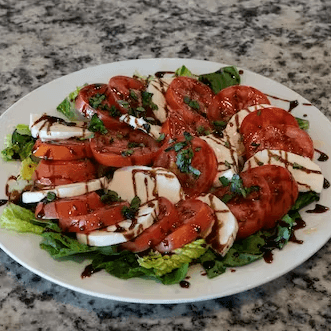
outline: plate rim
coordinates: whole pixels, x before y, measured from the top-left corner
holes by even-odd
[[[276,274],[266,281],[258,284],[253,283],[249,286],[240,286],[235,290],[229,291],[223,295],[215,294],[204,295],[194,298],[188,297],[184,298],[166,299],[157,298],[151,299],[134,297],[113,295],[96,292],[82,288],[76,287],[57,279],[55,279],[34,267],[15,255],[0,241],[0,246],[2,250],[14,260],[27,269],[47,280],[69,289],[85,294],[97,297],[125,302],[159,304],[168,304],[194,302],[201,301],[223,297],[240,293],[265,284],[287,273],[306,261],[326,244],[331,237],[331,232],[328,237],[324,242],[320,242],[319,245],[315,245],[313,250],[310,250],[309,256],[295,264],[289,266],[280,273]],[[21,98],[1,114],[1,119],[8,116],[18,107],[35,94],[75,75],[79,76],[89,72],[99,70],[117,65],[123,66],[132,65],[139,63],[166,63],[166,66],[172,65],[180,63],[188,66],[191,64],[207,64],[211,66],[226,66],[227,64],[204,60],[192,59],[170,58],[145,59],[129,60],[102,64],[85,68],[57,78],[41,86],[30,92]],[[259,79],[266,80],[270,83],[284,88],[299,97],[304,101],[308,101],[296,92],[281,84],[269,78],[256,73],[244,68],[239,67],[251,76],[259,77]],[[315,107],[313,107],[327,122],[331,129],[331,124],[325,115]],[[223,279],[221,274],[216,280]],[[8,230],[0,229],[0,233]],[[108,274],[107,277],[113,277]],[[197,72],[194,68],[192,71]],[[67,91],[67,95],[71,91]],[[14,233],[17,235],[25,235]]]

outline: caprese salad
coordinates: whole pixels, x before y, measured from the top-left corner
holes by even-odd
[[[290,240],[294,238],[293,231],[302,222],[298,210],[317,199],[323,188],[324,178],[319,166],[312,161],[314,152],[313,142],[306,130],[309,121],[296,118],[287,110],[273,106],[267,96],[253,87],[240,85],[240,75],[235,67],[225,67],[213,73],[195,75],[184,66],[173,72],[159,72],[147,77],[112,76],[108,83],[94,83],[77,88],[58,107],[59,117],[42,114],[31,114],[29,125],[18,125],[12,134],[6,137],[6,146],[1,155],[7,161],[19,159],[22,163],[20,175],[9,178],[6,189],[8,199],[0,221],[2,227],[23,232],[33,232],[43,237],[40,247],[58,259],[78,254],[89,254],[92,260],[82,274],[82,278],[102,269],[115,276],[123,278],[140,277],[153,278],[165,284],[179,283],[184,280],[190,264],[201,263],[207,275],[211,278],[223,273],[226,269],[244,265],[267,256],[276,248],[280,249]]]

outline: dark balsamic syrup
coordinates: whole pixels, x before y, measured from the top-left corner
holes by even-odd
[[[325,153],[317,149],[314,149],[316,152],[320,154],[320,155],[317,160],[321,162],[324,162],[328,160],[329,158],[329,156]]]
[[[324,177],[323,187],[324,189],[328,189],[330,186],[330,182],[325,178]]]
[[[189,288],[190,287],[190,283],[188,281],[183,280],[181,281],[180,281],[179,285],[181,286],[179,287],[185,288]]]
[[[328,211],[329,209],[328,207],[318,204],[316,204],[314,209],[305,211],[308,213],[323,213]]]
[[[87,265],[81,275],[81,278],[84,278],[91,277],[94,273],[99,271],[99,269],[97,269],[93,268],[92,264],[88,264],[90,265]]]

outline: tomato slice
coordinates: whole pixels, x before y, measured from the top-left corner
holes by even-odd
[[[41,158],[47,160],[61,160],[65,161],[76,160],[86,158],[91,158],[93,155],[91,150],[89,141],[87,140],[81,141],[74,139],[45,142],[38,139],[35,143],[32,152],[35,157]]]
[[[207,204],[199,200],[193,199],[189,199],[187,200],[182,200],[176,205],[180,220],[182,221],[182,224],[171,233],[164,238],[159,244],[155,246],[156,250],[162,253],[167,253],[172,251],[175,249],[180,248],[189,243],[204,235],[205,233],[209,231],[216,219],[214,212]]]
[[[171,112],[168,116],[165,122],[163,123],[161,131],[167,135],[172,138],[176,136],[181,135],[185,132],[187,132],[193,135],[196,135],[196,131],[188,125],[188,124],[180,114],[175,112]]]
[[[166,142],[158,152],[154,162],[154,166],[166,168],[175,173],[186,195],[192,197],[200,194],[209,190],[217,174],[217,160],[213,150],[205,141],[197,137],[190,136],[189,141],[183,136],[178,136],[173,139]],[[174,149],[180,148],[181,144],[184,146],[178,152]]]
[[[46,203],[42,202],[38,203],[36,208],[35,213],[36,218],[55,219],[72,217],[73,216],[84,215],[104,206],[104,205],[101,201],[100,196],[95,192],[92,192],[76,197],[59,199],[52,202]]]
[[[270,102],[265,94],[254,88],[249,86],[241,85],[234,85],[221,90],[218,94],[214,96],[213,101],[211,105],[208,110],[207,115],[208,119],[212,122],[217,121],[222,121],[226,122],[236,113],[241,110],[253,105],[262,104],[270,104]]]
[[[239,240],[247,237],[255,233],[264,227],[265,222],[269,215],[271,210],[271,191],[268,183],[266,179],[260,175],[256,168],[252,168],[240,174],[244,187],[248,189],[254,187],[254,189],[245,198],[243,195],[235,194],[230,190],[230,186],[222,187],[213,193],[221,199],[225,197],[225,195],[233,196],[233,198],[226,203],[230,210],[237,219],[239,228],[236,239]]]
[[[155,156],[159,148],[159,144],[151,137],[145,133],[139,130],[134,130],[128,127],[115,130],[108,130],[108,133],[104,135],[96,134],[90,141],[91,148],[95,159],[101,164],[114,167],[121,167],[133,165],[147,165],[151,163]]]
[[[271,108],[266,108],[254,111],[247,115],[242,122],[240,128],[240,133],[246,137],[263,128],[272,125],[277,125],[281,124],[294,126],[299,127],[298,123],[294,116],[287,111],[281,108],[273,107],[269,107]]]
[[[257,152],[265,149],[276,150],[281,150],[308,157],[312,160],[314,153],[314,149],[313,142],[308,133],[296,126],[282,124],[267,126],[247,136],[243,136],[243,141],[247,159],[251,157]]]
[[[97,114],[107,128],[115,128],[120,127],[125,125],[117,120],[122,113],[126,113],[123,108],[119,106],[117,102],[113,91],[109,88],[107,84],[91,84],[82,88],[79,93],[75,101],[75,106],[78,111],[85,117],[90,118],[95,114]]]
[[[34,173],[33,178],[37,184],[43,185],[52,186],[67,184],[78,182],[86,182],[95,178],[96,178],[96,168],[94,164],[88,159],[83,160],[61,161],[55,161],[41,160],[38,165]]]
[[[271,199],[270,204],[271,208],[270,212],[265,220],[264,224],[264,228],[271,228],[275,226],[276,222],[282,218],[289,210],[295,202],[298,196],[298,186],[296,182],[293,178],[290,172],[285,168],[280,166],[272,165],[266,165],[254,168],[254,172],[258,175],[266,179],[270,188],[271,194]]]
[[[120,108],[122,113],[127,113],[129,105],[134,108],[142,105],[140,91],[145,90],[145,84],[141,81],[137,79],[130,77],[124,76],[118,75],[120,76],[115,76],[110,79],[108,83],[108,87],[113,93],[115,101]]]
[[[208,86],[195,79],[187,77],[177,77],[170,84],[165,96],[170,112],[177,112],[184,120],[187,124],[196,134],[201,135],[213,131],[208,121],[205,117],[207,112],[213,99],[213,92]]]
[[[125,220],[125,218],[122,213],[122,209],[124,206],[129,207],[129,202],[119,202],[113,204],[104,206],[84,215],[71,216],[67,218],[59,219],[59,225],[64,232],[88,233],[94,230],[101,229]]]
[[[151,226],[142,232],[139,236],[132,240],[121,245],[122,248],[134,252],[141,252],[154,247],[157,245],[182,222],[179,218],[177,210],[173,204],[167,199],[162,196],[159,200],[159,209],[160,211],[156,222]]]

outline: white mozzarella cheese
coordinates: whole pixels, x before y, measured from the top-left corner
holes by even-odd
[[[266,104],[261,104],[257,105],[251,106],[246,109],[241,110],[232,116],[227,124],[225,130],[224,128],[223,133],[227,135],[231,144],[236,150],[239,156],[240,156],[244,155],[245,151],[244,144],[243,146],[241,135],[239,132],[240,127],[242,122],[247,115],[254,111],[261,109],[273,107],[273,106]]]
[[[231,172],[232,174],[240,172],[239,171],[238,155],[234,147],[231,143],[225,134],[223,139],[212,135],[208,135],[199,137],[208,143],[208,144],[213,150],[216,156],[217,160],[218,167],[217,168],[218,172],[215,178],[213,185],[215,187],[221,186],[219,179],[219,177],[224,176],[229,176]]]
[[[161,131],[161,126],[156,125],[152,125],[142,118],[138,118],[134,116],[127,114],[123,115],[119,118],[119,121],[123,122],[129,125],[135,129],[138,129],[143,131],[152,137],[152,138],[157,139],[160,137]]]
[[[145,203],[154,199],[157,197],[165,197],[173,203],[176,203],[184,197],[183,192],[180,184],[175,174],[163,168],[153,168],[145,166],[132,166],[121,168],[115,171],[113,178],[108,185],[108,189],[117,192],[121,199],[131,201],[136,195],[141,199],[141,203]]]
[[[237,220],[228,207],[218,198],[212,194],[206,194],[198,197],[198,199],[207,204],[213,209],[216,217],[216,222],[205,236],[206,243],[210,245],[216,251],[223,256],[226,254],[233,244],[237,234],[238,230],[238,224]]]
[[[87,123],[82,121],[74,122],[67,122],[59,118],[58,122],[55,121],[56,117],[51,117],[44,114],[30,114],[30,127],[31,133],[34,138],[38,138],[42,140],[42,141],[70,139],[71,138],[89,138],[94,134],[87,129]]]
[[[167,104],[165,98],[165,94],[170,84],[174,78],[173,76],[171,77],[156,78],[150,82],[146,91],[153,94],[152,98],[152,102],[156,105],[157,105],[158,109],[154,110],[153,111],[156,118],[163,124],[166,120],[168,115]]]
[[[108,184],[108,180],[105,176],[101,178],[96,179],[86,182],[82,182],[76,183],[57,186],[53,188],[45,189],[37,191],[27,191],[22,194],[22,201],[25,203],[33,203],[38,202],[45,198],[49,192],[55,193],[58,198],[66,198],[73,197],[85,194],[94,191],[105,188]]]
[[[88,234],[77,233],[77,240],[81,243],[86,244],[92,246],[107,246],[119,244],[127,241],[132,239],[136,237],[146,229],[156,222],[159,211],[158,202],[154,201],[140,207],[137,215],[135,219],[133,220],[128,219],[120,222],[115,225],[109,226],[104,230],[97,230],[93,231]]]
[[[307,157],[302,156],[288,152],[279,150],[262,150],[257,153],[249,159],[246,162],[244,166],[243,171],[247,170],[247,169],[268,164],[283,166],[289,170],[294,178],[298,184],[299,192],[315,191],[315,192],[319,193],[323,190],[324,177],[319,166],[312,161]]]

